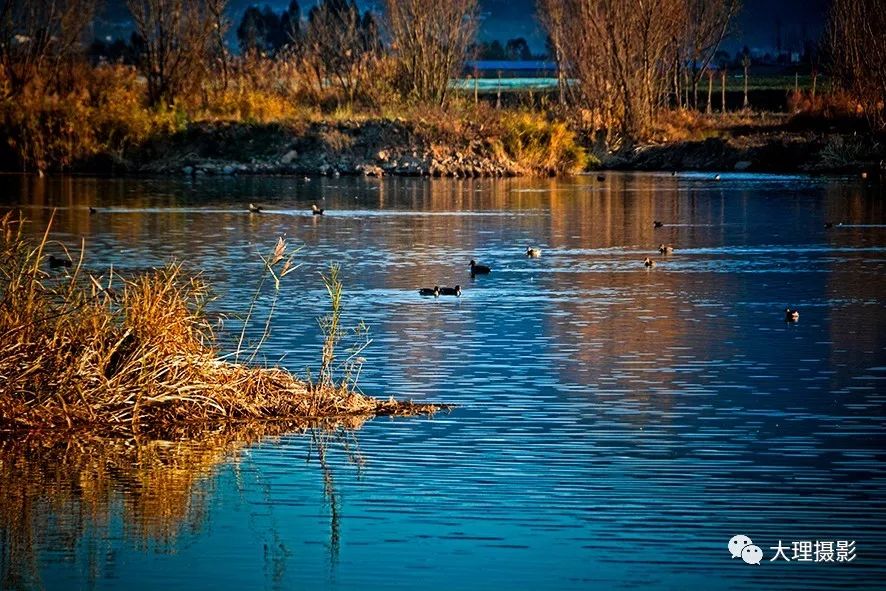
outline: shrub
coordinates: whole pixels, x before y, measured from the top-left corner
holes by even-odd
[[[0,104],[0,119],[19,168],[26,170],[68,170],[77,163],[102,153],[112,154],[120,158],[125,150],[159,131],[174,129],[177,125],[175,112],[167,110],[149,110],[143,105],[144,89],[133,69],[123,66],[103,66],[95,68],[82,67],[71,77],[72,83],[65,93],[55,91],[53,85],[41,78],[34,79],[15,102],[9,101]]]
[[[831,135],[820,153],[821,163],[828,168],[837,169],[843,169],[856,166],[861,162],[868,160],[876,159],[879,147],[877,143],[871,141],[865,136],[853,136]]]
[[[507,154],[524,169],[533,173],[550,174],[565,172],[575,172],[584,168],[587,163],[585,151],[576,141],[576,134],[562,121],[551,121],[541,115],[530,112],[506,113],[501,120],[501,142]]]

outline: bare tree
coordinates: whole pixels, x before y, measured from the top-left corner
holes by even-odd
[[[680,106],[689,102],[688,83],[693,87],[693,104],[697,106],[697,87],[699,78],[706,72],[738,6],[738,0],[539,0],[540,20],[547,30],[557,57],[562,77],[579,81],[579,101],[590,115],[592,127],[609,132],[616,130],[630,137],[641,136],[648,132],[658,112],[673,102]]]
[[[831,73],[836,83],[852,95],[859,103],[868,119],[875,128],[886,129],[886,109],[883,104],[886,99],[886,15],[882,0],[834,0],[831,11],[827,31],[827,35],[831,61]]]
[[[674,65],[674,31],[680,28],[684,14],[681,3],[671,0],[545,0],[539,4],[543,11],[542,20],[552,38],[557,40],[564,54],[561,64],[569,78],[577,79],[580,84],[580,101],[593,118],[592,125],[599,129],[618,130],[632,137],[646,132],[657,111],[666,104],[671,78],[670,70]]]
[[[382,46],[378,28],[374,15],[368,11],[361,16],[354,0],[324,0],[310,10],[307,26],[301,44],[302,56],[312,70],[321,89],[330,85],[338,87],[350,102],[354,100],[376,60],[381,56]]]
[[[727,67],[725,63],[721,67],[720,73],[721,81],[721,113],[726,113],[726,97],[727,75]]]
[[[693,106],[698,109],[698,85],[728,32],[733,19],[740,8],[740,0],[683,0],[685,13],[683,24],[683,59],[689,63],[691,73],[690,82],[692,86]]]
[[[0,72],[5,83],[4,94],[11,96],[18,95],[39,72],[45,71],[50,77],[54,77],[61,62],[78,50],[85,30],[92,21],[95,10],[96,0],[0,0]]]
[[[715,71],[710,66],[705,69],[705,74],[707,78],[708,82],[707,100],[705,112],[707,114],[712,114],[712,103],[713,81]]]
[[[227,47],[224,40],[224,36],[229,26],[229,22],[224,13],[227,4],[227,0],[206,0],[208,11],[212,19],[212,24],[214,47],[214,53],[221,66],[222,80],[222,87],[224,91],[228,88],[229,73],[229,55]]]
[[[164,103],[171,105],[186,87],[196,84],[202,79],[217,43],[221,18],[227,0],[127,0],[137,34],[142,44],[141,67],[147,79],[149,102],[153,105]]]
[[[398,64],[403,93],[411,98],[443,104],[447,96],[450,80],[458,74],[464,62],[467,51],[475,36],[478,22],[478,0],[386,0],[388,26],[395,56]]]
[[[749,71],[751,64],[751,59],[750,54],[747,50],[743,55],[742,59],[743,73],[744,96],[743,105],[743,109],[747,110],[750,107],[749,102],[748,90],[749,80]]]
[[[538,0],[537,9],[539,20],[548,33],[548,41],[549,51],[554,60],[557,68],[558,91],[560,104],[565,106],[568,86],[567,72],[568,68],[566,45],[566,36],[567,28],[564,2],[560,0]]]

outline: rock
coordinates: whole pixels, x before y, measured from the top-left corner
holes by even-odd
[[[381,177],[385,174],[381,167],[369,164],[360,164],[356,166],[356,170],[366,176],[372,176]]]
[[[750,161],[745,160],[737,162],[734,166],[735,171],[744,171],[748,169],[754,164]]]
[[[225,165],[222,169],[222,173],[225,175],[230,175],[234,174],[235,170],[233,166],[229,164]]]
[[[290,150],[279,159],[282,164],[290,164],[298,158],[298,152],[295,150]]]
[[[182,173],[186,175],[192,175],[194,171],[193,167],[189,166],[185,166],[182,170]]]

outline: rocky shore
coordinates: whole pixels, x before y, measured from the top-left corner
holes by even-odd
[[[613,155],[603,163],[608,168],[624,170],[659,170],[738,171],[780,173],[843,173],[869,171],[881,169],[886,155],[881,145],[867,138],[863,140],[840,134],[763,134],[742,138],[714,138],[698,141],[639,146],[629,152]]]
[[[378,120],[360,122],[312,123],[301,129],[277,125],[254,126],[241,124],[205,123],[194,125],[184,132],[153,141],[132,153],[127,160],[109,163],[114,170],[128,173],[206,175],[256,174],[401,176],[495,177],[531,174],[490,142],[477,139],[432,139],[430,133],[402,120]]]

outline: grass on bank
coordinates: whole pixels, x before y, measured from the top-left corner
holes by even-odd
[[[334,128],[340,124],[358,128],[363,124],[395,122],[410,132],[408,140],[416,147],[433,145],[452,153],[480,152],[512,163],[514,171],[526,174],[576,173],[585,167],[584,151],[567,122],[548,111],[525,108],[496,109],[486,103],[455,97],[444,106],[416,104],[377,92],[373,100],[360,102],[306,95],[297,84],[291,88],[267,72],[251,72],[233,76],[225,88],[208,88],[204,93],[177,101],[173,107],[147,107],[144,83],[132,68],[122,65],[82,66],[72,73],[64,93],[49,81],[37,77],[16,100],[0,100],[0,125],[8,141],[0,148],[0,162],[6,170],[57,171],[122,164],[141,155],[139,149],[153,141],[177,136],[186,142],[208,124],[233,124],[254,132],[237,144],[243,158],[267,156],[249,153],[251,144],[267,145],[261,130],[275,128],[278,136],[289,141],[304,136],[314,126]],[[352,128],[344,137],[317,137],[333,152],[346,149],[361,132]]]
[[[83,268],[83,250],[71,267],[47,271],[48,226],[41,242],[34,244],[23,232],[24,220],[9,213],[0,218],[0,430],[85,427],[131,431],[165,429],[184,422],[247,420],[299,420],[358,415],[398,415],[436,412],[438,406],[371,398],[358,391],[350,379],[335,380],[328,366],[335,353],[324,348],[324,379],[316,383],[299,379],[285,369],[232,361],[222,356],[204,311],[209,288],[201,278],[187,276],[180,265],[172,264],[131,278],[90,276]],[[276,282],[292,267],[282,240],[265,260],[266,273]]]

